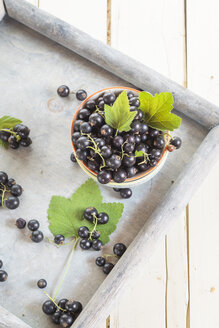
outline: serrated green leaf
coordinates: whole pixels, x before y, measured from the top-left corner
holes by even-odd
[[[145,153],[142,151],[135,151],[135,157],[140,157],[144,156]]]
[[[110,219],[108,223],[104,225],[98,225],[97,230],[101,232],[101,239],[104,244],[109,241],[109,235],[116,229],[116,225],[121,217],[124,207],[122,203],[102,203],[102,196],[100,192],[99,188],[96,182],[92,179],[88,179],[85,183],[78,188],[71,198],[67,198],[59,196],[53,196],[50,202],[48,213],[48,219],[50,223],[49,227],[51,231],[54,235],[61,234],[68,238],[77,235],[78,228],[84,225],[88,227],[91,231],[94,225],[83,218],[83,213],[86,208],[90,206],[93,206],[97,208],[98,212],[106,212],[109,216]]]
[[[139,93],[140,108],[143,112],[146,123],[151,127],[163,131],[168,130],[172,131],[180,126],[181,122],[181,118],[170,112],[173,108],[173,104],[174,100],[172,94],[168,92],[163,92],[159,94],[155,94],[154,98],[151,94],[144,91]]]
[[[108,105],[104,105],[105,119],[106,123],[113,128],[122,132],[124,131],[127,132],[132,128],[130,126],[136,114],[136,111],[132,112],[130,110],[129,102],[128,97],[126,91],[124,91],[120,93],[120,94],[117,98],[112,107]]]
[[[9,128],[8,129],[12,128],[16,125],[22,123],[22,121],[16,118],[14,118],[10,116],[4,115],[6,116],[1,117],[0,120],[0,130],[3,129]]]
[[[1,146],[6,149],[8,149],[8,143],[1,140],[0,141],[0,146]]]

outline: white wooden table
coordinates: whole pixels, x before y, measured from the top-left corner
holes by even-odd
[[[30,0],[33,4],[72,24],[99,39],[126,53],[192,90],[218,105],[219,69],[218,61],[219,55],[219,39],[218,0],[211,0],[208,5],[205,0],[158,0],[154,1],[144,0],[52,0]],[[182,217],[169,233],[158,248],[148,264],[143,268],[132,285],[119,299],[115,300],[115,307],[107,320],[102,323],[101,327],[116,328],[142,328],[146,327],[155,328],[182,328],[219,328],[219,266],[218,262],[219,248],[219,216],[217,206],[219,195],[219,162],[214,168],[202,186],[190,201]]]

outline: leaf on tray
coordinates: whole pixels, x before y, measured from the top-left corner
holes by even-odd
[[[111,106],[105,104],[104,108],[105,116],[105,120],[108,125],[115,129],[120,131],[120,132],[124,131],[127,132],[131,129],[130,125],[136,115],[136,111],[130,111],[130,107],[128,97],[126,91],[124,91],[120,93],[120,94],[117,98],[111,108]]]
[[[180,126],[182,119],[178,116],[170,112],[173,108],[173,103],[174,101],[172,93],[167,92],[163,92],[154,96],[144,91],[139,93],[140,107],[143,113],[146,123],[151,127],[163,131],[168,130],[172,131]]]
[[[1,140],[0,141],[0,146],[1,146],[6,149],[8,149],[8,143]]]
[[[83,213],[86,208],[92,206],[97,208],[98,212],[106,212],[109,216],[109,221],[106,225],[97,224],[97,231],[100,231],[101,235],[100,238],[104,245],[106,243],[109,241],[109,235],[114,231],[119,220],[122,215],[124,206],[122,203],[102,203],[102,196],[99,188],[96,182],[89,178],[85,183],[78,188],[71,198],[67,198],[59,196],[53,196],[50,202],[48,213],[48,219],[50,223],[49,227],[51,231],[54,235],[61,234],[67,238],[69,237],[76,236],[79,228],[80,227],[86,225],[91,231],[93,227],[93,224],[83,218]]]
[[[12,128],[16,125],[22,123],[22,121],[16,118],[14,118],[10,116],[4,115],[6,116],[1,117],[0,120],[0,130],[3,129],[8,129]]]

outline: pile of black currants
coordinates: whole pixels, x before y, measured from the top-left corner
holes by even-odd
[[[131,124],[131,130],[128,132],[121,132],[106,124],[104,108],[105,104],[112,106],[119,94],[111,92],[105,92],[96,99],[89,99],[78,113],[77,119],[74,123],[72,137],[72,141],[75,147],[77,158],[82,161],[89,169],[97,174],[97,178],[100,183],[106,184],[113,180],[117,183],[123,183],[127,178],[131,178],[140,172],[144,172],[156,166],[163,153],[166,145],[165,143],[164,132],[151,128],[143,121],[143,112],[139,109],[140,103],[139,99],[132,91],[128,91],[127,94],[129,101],[130,111],[136,111],[136,115]],[[181,138],[176,138],[171,141],[170,151],[177,149],[181,146]]]
[[[8,178],[8,176],[5,172],[1,171],[0,172],[0,207],[6,207],[11,210],[15,209],[19,206],[20,202],[18,197],[21,196],[21,195],[23,191],[22,187],[18,184],[16,184],[16,181],[12,178]]]
[[[75,301],[66,299],[61,299],[58,303],[58,308],[52,300],[48,300],[43,303],[42,308],[43,312],[48,315],[51,316],[51,319],[54,324],[59,325],[64,328],[66,328],[71,327],[71,326],[74,322],[82,310],[82,305],[79,301]]]
[[[41,242],[44,238],[44,237],[43,233],[39,230],[40,224],[38,220],[30,220],[27,224],[27,228],[32,232],[30,237],[33,242],[37,243]],[[16,220],[16,225],[18,229],[24,229],[26,226],[26,220],[22,219],[24,218],[20,218]]]
[[[107,260],[109,258],[114,258],[119,259],[125,252],[127,248],[123,243],[116,243],[113,248],[113,253],[115,254],[111,255],[109,254],[98,257],[97,257],[95,262],[97,266],[102,267],[103,271],[105,274],[109,274],[113,268],[114,266],[115,265]]]
[[[29,137],[30,129],[26,126],[22,124],[16,124],[13,129],[9,129],[5,128],[1,130],[0,131],[0,140],[9,144],[9,147],[13,149],[17,149],[19,146],[26,147],[30,146],[32,142],[31,138]]]
[[[85,209],[84,214],[84,218],[95,225],[94,226],[91,232],[86,226],[81,226],[78,230],[78,235],[81,239],[80,242],[80,246],[83,250],[87,250],[91,248],[96,251],[98,251],[102,249],[103,245],[102,241],[99,238],[101,233],[96,230],[98,224],[105,224],[109,221],[109,217],[107,213],[102,212],[98,213],[97,209],[93,207],[90,207]]]
[[[7,280],[8,276],[7,272],[4,270],[2,270],[3,265],[3,261],[1,259],[0,262],[0,282],[5,282]]]

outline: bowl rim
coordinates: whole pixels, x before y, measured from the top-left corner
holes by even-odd
[[[76,151],[72,138],[74,122],[76,121],[78,114],[79,110],[84,106],[89,99],[94,97],[96,95],[105,91],[119,89],[127,90],[132,91],[139,93],[142,91],[133,88],[121,86],[116,86],[114,87],[110,87],[102,89],[93,93],[88,97],[80,104],[76,110],[72,120],[71,127],[71,141],[74,153],[75,156],[77,161],[80,161],[81,165],[84,166],[85,170],[89,171],[93,176],[93,177],[97,179],[97,173],[93,171],[86,166],[82,160],[77,159],[76,155]],[[129,178],[126,179],[124,183],[133,182],[138,180],[141,179],[154,171],[160,164],[166,156],[167,150],[167,146],[169,139],[168,133],[167,135],[167,143],[165,147],[161,157],[155,166],[148,170],[136,175],[136,176]],[[114,184],[116,184],[121,185],[121,184],[114,182]]]

